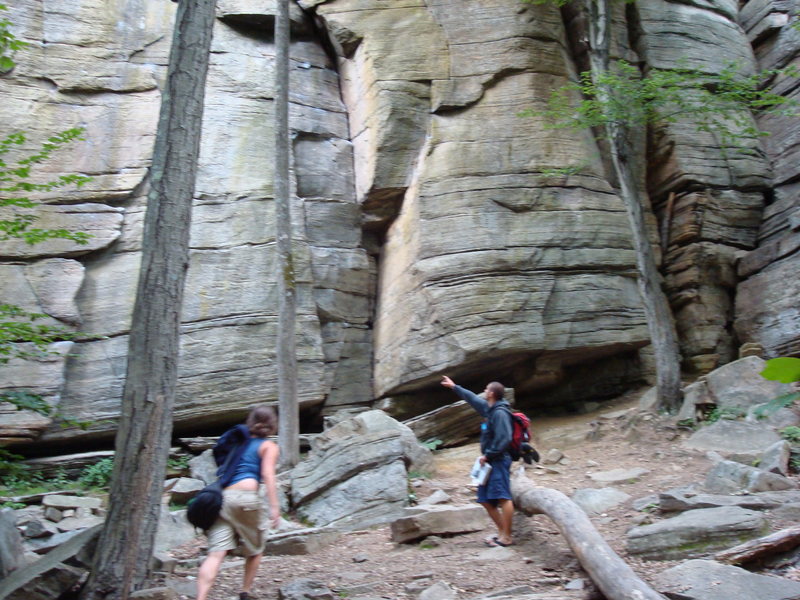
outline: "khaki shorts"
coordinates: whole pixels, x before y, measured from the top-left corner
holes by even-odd
[[[262,495],[255,491],[231,490],[223,490],[223,505],[219,517],[212,527],[207,532],[209,547],[209,552],[216,551],[231,551],[242,545],[244,556],[250,556],[262,553],[269,529],[267,507]]]

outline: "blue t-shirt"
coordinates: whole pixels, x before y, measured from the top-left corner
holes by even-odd
[[[258,449],[265,440],[262,438],[252,438],[249,442],[234,472],[233,477],[228,485],[231,485],[245,479],[251,478],[256,479],[260,484],[261,480],[261,460],[258,454]]]

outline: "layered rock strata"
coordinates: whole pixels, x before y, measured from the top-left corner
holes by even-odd
[[[795,108],[789,115],[770,115],[757,118],[759,126],[770,134],[763,142],[773,165],[774,188],[768,198],[757,240],[757,248],[743,257],[738,264],[738,274],[742,281],[737,290],[735,331],[741,341],[761,344],[769,358],[800,353],[800,308],[796,300],[800,294],[800,222],[800,129]],[[780,69],[797,65],[800,60],[800,33],[797,14],[787,3],[770,0],[749,0],[741,10],[740,20],[754,48],[759,69]],[[770,83],[772,90],[796,102],[800,100],[800,79],[789,75],[777,75]]]
[[[444,371],[473,388],[495,377],[515,386],[519,401],[554,405],[613,396],[642,377],[636,352],[650,341],[636,285],[628,222],[594,135],[549,129],[540,117],[519,117],[585,68],[581,11],[502,0],[301,0],[292,6],[291,107],[294,241],[298,281],[298,387],[304,416],[364,407],[377,397],[417,398]],[[112,438],[122,390],[151,154],[175,6],[154,0],[82,1],[57,9],[49,3],[21,2],[9,12],[17,36],[31,43],[12,72],[0,77],[0,92],[10,123],[28,129],[29,145],[69,126],[85,127],[84,138],[43,166],[42,180],[73,171],[93,177],[89,185],[45,194],[41,222],[75,227],[93,234],[88,246],[55,240],[34,246],[0,241],[0,269],[4,298],[81,334],[68,353],[46,359],[47,377],[22,382],[12,367],[0,371],[0,388],[38,390],[66,418],[92,422],[88,430],[62,429],[35,415],[15,414],[18,423],[2,431],[5,440],[31,440],[47,429],[40,443]],[[274,246],[272,143],[273,7],[250,0],[219,0],[208,84],[183,320],[176,420],[178,432],[238,420],[252,402],[276,402]],[[703,372],[734,357],[739,340],[760,343],[770,355],[797,352],[798,320],[794,271],[797,253],[796,125],[774,117],[759,122],[774,133],[763,150],[756,139],[729,146],[698,132],[689,114],[650,132],[641,185],[655,208],[648,216],[654,244],[662,231],[664,270],[688,368]],[[791,63],[799,53],[795,17],[781,2],[750,0],[739,13],[732,3],[649,0],[615,8],[614,55],[654,70],[689,66],[711,76],[735,58],[745,73]],[[772,89],[796,96],[795,79],[777,78]],[[771,192],[770,159],[774,164],[775,192]],[[571,176],[552,171],[569,166]]]

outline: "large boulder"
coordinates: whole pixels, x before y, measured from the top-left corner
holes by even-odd
[[[721,453],[726,456],[734,454],[740,457],[747,454],[753,460],[757,459],[767,449],[782,439],[773,429],[762,424],[724,419],[720,419],[712,424],[702,427],[692,434],[683,444],[689,448],[705,451],[713,451]]]
[[[766,363],[763,359],[755,356],[749,356],[727,364],[706,375],[706,380],[709,391],[717,406],[721,408],[738,409],[746,409],[752,406],[764,403],[792,391],[790,385],[764,379],[759,373],[764,370]]]
[[[798,489],[798,483],[794,480],[781,475],[733,461],[727,461],[723,460],[716,463],[707,475],[703,487],[708,492],[718,494],[728,493],[732,494],[744,492],[748,493]]]
[[[648,525],[635,527],[627,532],[627,553],[649,560],[672,560],[700,556],[710,551],[729,547],[764,534],[769,529],[768,520],[760,513],[738,507],[723,507],[691,510],[674,517]]]
[[[291,474],[291,499],[300,514],[319,526],[336,522],[344,525],[345,520],[355,526],[385,520],[396,514],[407,502],[407,468],[428,469],[432,461],[430,451],[419,443],[411,430],[379,410],[372,410],[338,423],[314,439],[311,451],[306,459],[295,467]]]
[[[22,543],[22,537],[17,529],[14,513],[11,509],[0,509],[0,578],[4,578],[12,571],[17,568],[20,564],[23,552]]]
[[[696,559],[687,561],[664,571],[656,576],[655,588],[669,597],[684,600],[730,600],[734,599],[785,600],[800,598],[800,582],[790,580],[778,577],[756,574],[735,566],[725,565],[713,561]]]

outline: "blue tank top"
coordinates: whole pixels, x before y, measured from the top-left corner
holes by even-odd
[[[249,442],[234,472],[233,477],[228,485],[231,485],[245,479],[252,478],[261,483],[261,461],[258,452],[259,447],[266,440],[262,438],[252,438]]]

